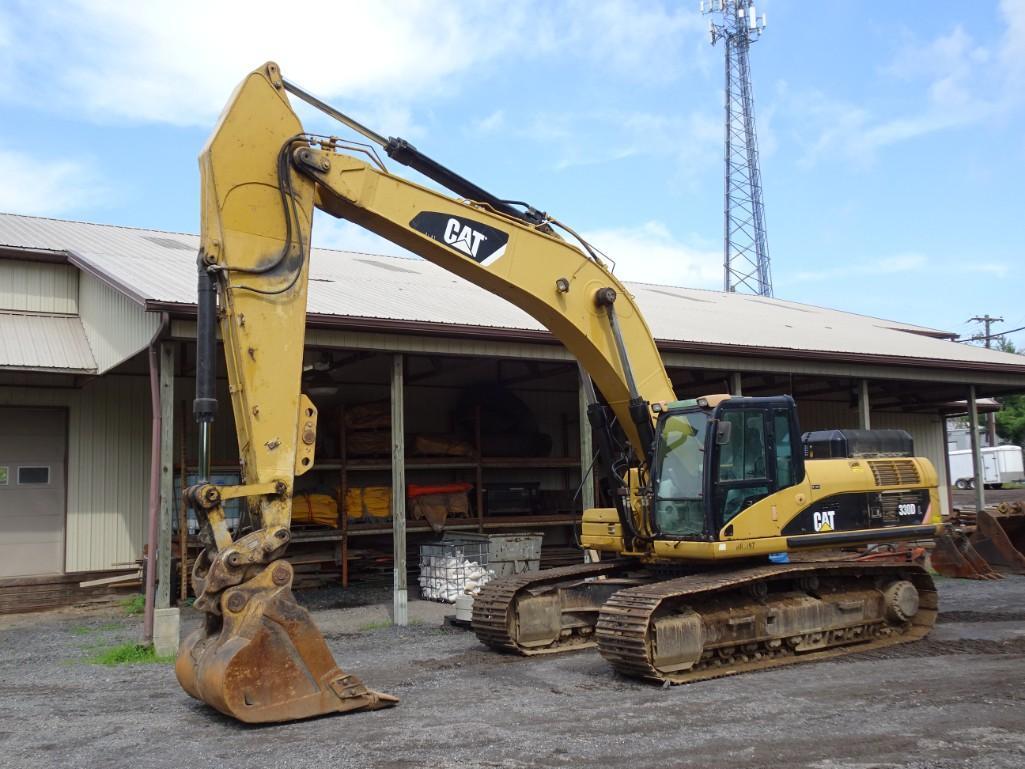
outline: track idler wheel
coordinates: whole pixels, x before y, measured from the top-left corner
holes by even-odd
[[[291,592],[293,569],[288,562],[278,559],[248,581],[224,591],[220,597],[220,615],[208,612],[205,626],[194,632],[184,642],[176,660],[176,675],[183,689],[191,696],[242,722],[254,723],[290,721],[332,713],[379,709],[397,704],[398,698],[369,690],[358,677],[341,671],[307,610],[297,604]]]

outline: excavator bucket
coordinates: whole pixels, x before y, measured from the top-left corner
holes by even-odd
[[[340,669],[308,612],[296,603],[291,592],[293,569],[286,560],[274,561],[248,581],[224,591],[220,597],[220,615],[208,612],[205,625],[187,637],[177,657],[176,674],[185,692],[230,716],[247,723],[282,722],[339,712],[380,709],[394,705],[399,699],[367,689],[359,678]]]
[[[930,558],[932,568],[939,574],[946,577],[968,579],[989,579],[993,580],[1002,578],[974,548],[968,538],[962,532],[946,531],[936,539]]]
[[[971,537],[971,543],[975,549],[990,565],[999,570],[1019,574],[1025,574],[1025,508],[1020,501],[1012,504],[1003,503],[994,510],[986,509],[978,511],[976,518],[976,528]]]

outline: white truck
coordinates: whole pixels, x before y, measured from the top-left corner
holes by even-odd
[[[995,488],[1007,483],[1025,481],[1025,464],[1021,448],[1015,444],[981,448],[983,482],[986,488]],[[949,451],[950,479],[953,485],[960,489],[974,488],[974,475],[971,449]]]

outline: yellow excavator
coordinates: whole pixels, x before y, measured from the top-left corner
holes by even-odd
[[[293,570],[286,558],[295,478],[313,468],[318,410],[301,389],[311,225],[314,208],[358,224],[520,307],[546,326],[578,360],[597,444],[603,487],[612,507],[584,510],[580,537],[583,548],[606,554],[606,560],[502,578],[487,584],[473,604],[473,629],[482,642],[496,649],[532,656],[596,645],[615,668],[633,677],[678,683],[890,645],[923,637],[934,624],[938,599],[931,576],[916,563],[856,560],[838,549],[932,538],[941,528],[936,475],[930,461],[913,456],[909,436],[898,431],[831,431],[801,435],[792,398],[714,395],[679,401],[638,305],[592,247],[563,224],[529,205],[499,199],[398,139],[381,137],[284,78],[270,62],[251,73],[237,88],[201,154],[202,216],[198,279],[197,390],[194,411],[200,426],[200,482],[186,494],[201,523],[205,548],[191,575],[205,623],[182,643],[175,670],[187,693],[244,722],[285,721],[328,713],[382,708],[398,702],[339,668],[309,614],[291,596]],[[223,342],[242,471],[239,486],[210,483],[209,435],[217,406],[215,384],[217,326]],[[305,132],[290,103],[290,93],[369,139],[369,144]],[[387,172],[375,146],[453,193],[441,193]],[[225,522],[224,502],[245,497],[255,527],[233,533]]]

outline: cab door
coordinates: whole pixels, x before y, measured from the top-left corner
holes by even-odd
[[[716,435],[723,436],[716,440],[716,457],[713,480],[713,510],[717,530],[728,524],[735,516],[761,499],[783,488],[793,485],[803,479],[803,466],[797,441],[798,434],[791,404],[779,400],[751,399],[749,403],[723,408],[718,419],[730,426],[725,430],[718,430]]]

